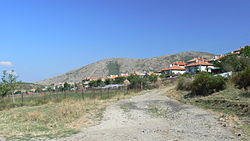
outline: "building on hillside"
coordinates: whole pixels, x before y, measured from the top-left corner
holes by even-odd
[[[242,48],[235,50],[230,53],[229,55],[238,55],[242,52],[241,51]]]
[[[129,77],[129,74],[121,74],[120,77],[125,77],[125,78]]]
[[[82,80],[89,81],[93,81],[99,79],[96,77],[88,77]]]
[[[161,73],[162,71],[162,74],[184,74],[186,72],[185,69],[185,68],[178,66],[173,66],[168,68],[162,69]]]
[[[90,83],[88,82],[94,81],[99,79],[96,77],[88,77],[84,79],[82,79],[82,83],[85,85],[88,85]]]
[[[135,72],[130,75],[136,75],[140,77],[140,78],[144,78],[146,74],[138,72]]]
[[[215,56],[207,61],[210,63],[213,63],[224,58],[226,55],[219,55]]]
[[[195,58],[193,59],[192,59],[186,62],[188,63],[186,65],[199,62],[206,62],[210,61],[204,58]]]
[[[199,72],[205,71],[206,72],[212,72],[213,68],[214,70],[214,65],[210,63],[201,61],[197,61],[199,62],[192,63],[187,65],[186,68],[186,72],[190,73]]]
[[[106,78],[111,79],[113,80],[117,78],[118,77],[120,76],[117,75],[111,75]]]
[[[187,63],[180,61],[176,61],[178,62],[175,62],[171,64],[170,63],[170,67],[177,66],[185,68],[186,64]]]

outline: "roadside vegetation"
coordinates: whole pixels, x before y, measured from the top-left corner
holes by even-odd
[[[44,139],[48,139],[64,137],[74,134],[79,132],[81,128],[90,126],[97,123],[102,119],[102,114],[105,108],[109,105],[121,99],[128,98],[140,94],[138,90],[131,90],[127,91],[119,90],[114,90],[107,92],[98,92],[86,94],[84,98],[79,94],[68,93],[66,97],[64,97],[64,94],[60,94],[46,98],[46,103],[40,102],[42,103],[37,102],[40,96],[26,97],[27,99],[31,99],[31,102],[25,103],[28,104],[17,108],[8,108],[4,110],[0,111],[0,135],[4,135],[7,139],[12,140],[30,140],[33,138]],[[41,96],[41,101],[43,101],[43,96]]]
[[[221,67],[224,72],[229,71],[233,72],[233,76],[223,77],[218,75],[201,72],[195,74],[189,75],[184,75],[177,80],[176,88],[167,93],[168,96],[176,99],[184,103],[195,105],[204,108],[209,109],[215,112],[219,115],[219,119],[224,127],[229,126],[233,129],[236,134],[246,140],[250,140],[250,64],[249,66],[250,58],[250,46],[246,46],[241,52],[241,54],[233,56],[228,56],[217,62],[217,65]]]

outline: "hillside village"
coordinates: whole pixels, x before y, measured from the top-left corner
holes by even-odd
[[[186,73],[190,73],[190,74],[198,72],[207,72],[217,74],[221,72],[221,71],[220,67],[215,67],[215,62],[220,60],[225,57],[229,55],[239,55],[241,50],[243,47],[239,49],[238,49],[226,54],[214,56],[214,57],[209,59],[201,57],[195,58],[192,59],[185,62],[180,60],[172,63],[167,67],[155,72],[136,72],[129,74],[110,75],[105,77],[97,78],[99,77],[91,77],[83,78],[81,82],[77,83],[69,82],[62,82],[53,84],[49,86],[45,86],[44,88],[38,90],[37,88],[33,88],[27,91],[28,90],[21,90],[21,92],[26,93],[32,93],[51,90],[55,90],[62,89],[65,85],[70,85],[72,91],[79,89],[79,84],[86,88],[94,87],[90,85],[90,83],[96,81],[101,81],[105,84],[105,81],[111,81],[115,82],[116,79],[121,79],[125,83],[113,84],[107,84],[106,86],[102,86],[102,88],[115,88],[130,84],[130,83],[127,78],[130,76],[135,75],[140,77],[141,78],[146,78],[150,76],[157,76],[160,80],[160,76],[164,75],[166,77],[163,79],[170,79],[174,77],[177,77]]]

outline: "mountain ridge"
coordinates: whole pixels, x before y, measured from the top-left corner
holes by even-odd
[[[186,61],[193,58],[198,57],[211,58],[215,55],[213,54],[205,52],[189,51],[188,52],[184,52],[167,55],[157,57],[142,59],[119,58],[106,58],[76,69],[72,70],[61,75],[56,76],[51,78],[36,82],[38,84],[47,85],[55,83],[66,82],[80,82],[83,78],[90,77],[104,77],[108,75],[114,74],[125,73],[132,73],[136,71],[140,72],[159,71],[164,68],[168,66],[171,63],[177,61]]]

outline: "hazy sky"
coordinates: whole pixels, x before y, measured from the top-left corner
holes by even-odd
[[[32,82],[58,75],[68,71],[96,61],[100,59],[117,57],[138,58],[146,58],[187,51],[200,51],[209,52],[217,54],[225,53],[245,45],[250,45],[250,14],[249,10],[250,4],[250,0],[0,0],[0,71],[7,69],[14,69],[20,76],[19,80]]]

